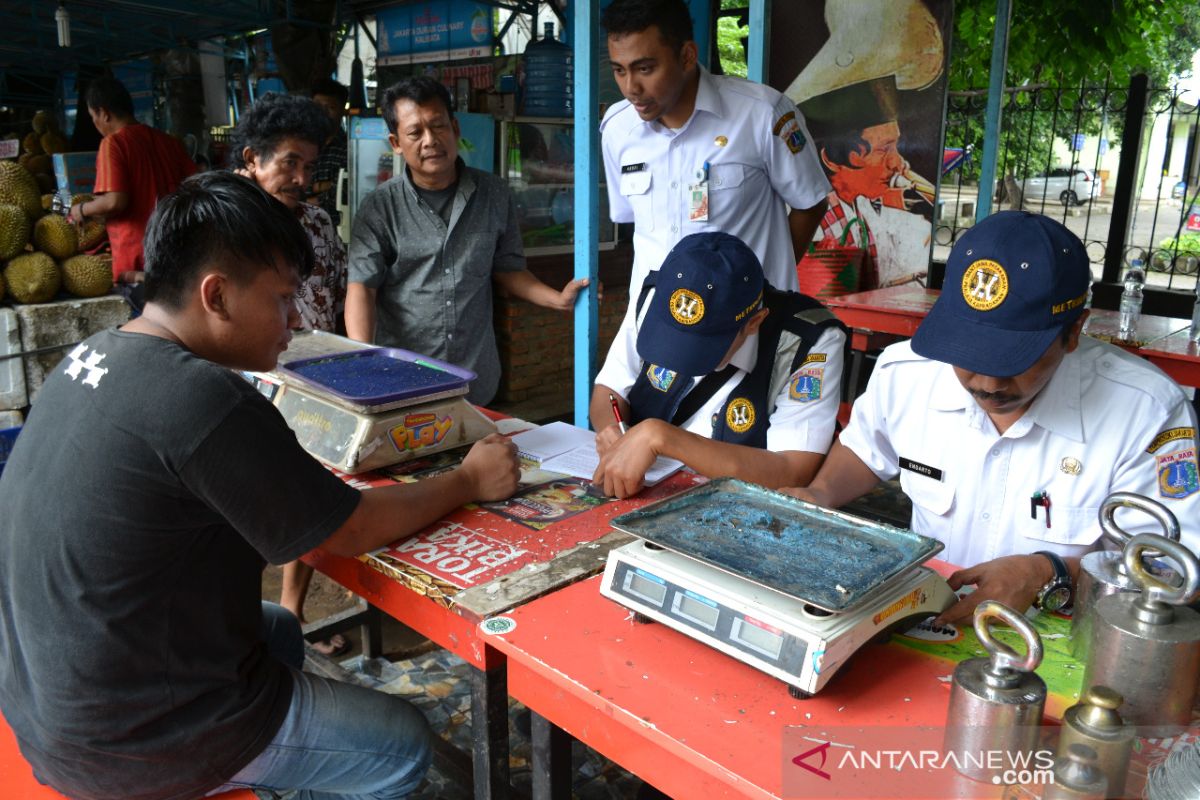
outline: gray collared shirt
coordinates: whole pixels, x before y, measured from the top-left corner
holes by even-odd
[[[499,177],[465,166],[460,158],[458,183],[448,226],[418,195],[406,169],[366,197],[354,218],[349,253],[349,280],[376,290],[376,344],[405,348],[471,369],[478,374],[468,398],[481,405],[492,400],[500,379],[500,364],[493,331],[492,273],[525,269],[525,261],[513,197],[506,183]]]

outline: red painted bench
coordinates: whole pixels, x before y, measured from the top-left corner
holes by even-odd
[[[64,796],[52,789],[39,783],[35,778],[31,768],[21,754],[14,736],[4,719],[0,716],[0,796],[5,800],[65,800]],[[248,790],[238,790],[214,796],[208,800],[256,800],[254,793]]]

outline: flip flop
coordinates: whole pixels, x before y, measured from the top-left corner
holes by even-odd
[[[335,634],[328,639],[312,643],[312,647],[320,654],[327,657],[334,657],[345,653],[351,649],[351,643],[344,637],[340,634]]]

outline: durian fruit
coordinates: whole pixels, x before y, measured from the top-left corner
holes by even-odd
[[[104,222],[97,218],[89,218],[84,223],[81,230],[78,233],[78,248],[80,252],[91,250],[101,243],[107,237],[106,226]]]
[[[40,192],[45,193],[54,192],[57,188],[57,182],[53,175],[45,173],[38,173],[34,175],[35,181]]]
[[[34,132],[40,135],[45,133],[50,129],[53,118],[44,110],[38,110],[33,116],[31,124]]]
[[[51,156],[46,154],[32,155],[34,154],[25,154],[28,156],[27,163],[22,164],[30,172],[35,175],[46,174],[53,176],[53,164]]]
[[[0,203],[8,203],[20,206],[30,219],[36,219],[42,212],[39,187],[35,178],[29,172],[14,161],[0,160]]]
[[[78,235],[74,225],[64,217],[57,214],[48,214],[38,219],[34,225],[33,232],[33,239],[36,249],[45,253],[59,260],[68,258],[78,253]]]
[[[40,199],[43,212],[49,212],[53,210],[53,202],[55,197],[55,193],[48,193],[42,194]]]
[[[28,218],[22,209],[17,206],[9,204],[0,204],[0,260],[6,260],[18,255],[24,251],[30,237],[30,224]]]
[[[43,153],[44,151],[41,146],[39,134],[35,132],[31,132],[22,139],[22,149],[27,153],[35,155]]]
[[[69,147],[68,141],[60,134],[53,130],[49,130],[40,136],[39,143],[42,151],[47,154],[61,153],[67,151]]]
[[[61,284],[61,271],[53,259],[44,253],[35,252],[18,256],[9,261],[4,270],[3,277],[10,295],[20,303],[42,303],[51,300],[57,293]]]
[[[111,262],[107,259],[90,255],[78,255],[64,261],[62,265],[62,282],[68,292],[81,297],[97,297],[108,293],[113,285]]]

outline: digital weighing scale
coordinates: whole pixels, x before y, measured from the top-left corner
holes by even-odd
[[[496,431],[496,426],[464,398],[475,373],[442,361],[397,348],[363,348],[362,344],[327,334],[306,336],[296,335],[284,361],[268,376],[255,376],[258,388],[273,401],[305,450],[326,464],[351,474],[393,465],[413,458],[468,444]]]
[[[941,543],[914,533],[821,508],[757,486],[730,479],[719,479],[616,518],[612,526],[642,539],[610,552],[600,593],[646,618],[662,623],[784,681],[795,698],[808,697],[820,690],[862,645],[893,630],[904,629],[948,608],[956,598],[943,577],[920,564],[941,550]]]

